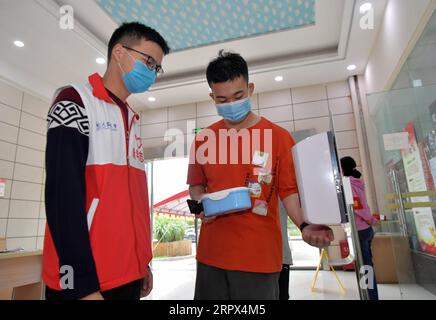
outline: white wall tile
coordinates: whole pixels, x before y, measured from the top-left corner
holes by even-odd
[[[361,164],[361,160],[359,150],[358,148],[353,148],[355,149],[338,149],[338,153],[340,158],[342,158],[348,156],[353,158],[356,162],[357,166],[360,166]]]
[[[40,213],[39,218],[44,218],[44,219],[46,218],[46,214],[45,203],[43,199],[40,203]]]
[[[31,237],[27,238],[13,238],[7,239],[7,248],[9,249],[24,248],[24,250],[31,251],[36,249],[36,237]]]
[[[44,244],[44,238],[42,235],[41,237],[37,237],[37,248],[35,249],[39,250],[43,250]]]
[[[9,219],[10,218],[30,218],[37,219],[39,216],[40,206],[40,202],[32,201],[15,200],[11,200],[10,205]]]
[[[164,146],[167,144],[163,137],[159,138],[143,139],[142,138],[143,148],[148,148]]]
[[[28,200],[39,201],[41,196],[41,191],[42,185],[40,184],[31,183],[25,182],[13,181],[11,196],[11,199],[22,200]]]
[[[20,128],[18,138],[18,144],[22,146],[33,148],[37,149],[41,151],[45,151],[46,145],[46,136],[41,135],[24,129]]]
[[[32,237],[37,235],[38,221],[38,219],[9,219],[6,234],[7,237]]]
[[[38,225],[38,229],[37,236],[44,236],[45,232],[46,224],[46,219],[39,219]]]
[[[338,149],[351,148],[356,148],[358,147],[357,136],[355,131],[348,131],[344,132],[340,132],[336,133],[336,137]]]
[[[40,167],[44,167],[44,152],[35,150],[20,146],[18,146],[17,149],[16,162]]]
[[[20,127],[43,135],[46,135],[47,129],[47,124],[46,120],[37,117],[26,113],[22,113]]]
[[[141,114],[141,124],[150,124],[166,122],[168,121],[168,108],[157,108],[159,109],[154,109],[144,110]]]
[[[174,121],[187,119],[191,119],[196,117],[196,105],[197,104],[193,103],[192,104],[188,104],[177,106],[169,107],[169,111],[168,113],[169,117],[168,121]]]
[[[325,86],[327,86],[327,94],[329,99],[334,98],[350,96],[350,91],[349,86],[347,81],[340,81],[342,82],[329,83]]]
[[[141,138],[144,139],[160,137],[164,137],[165,133],[167,129],[167,123],[158,123],[160,124],[155,124],[145,125],[141,126]]]
[[[16,147],[16,145],[11,143],[3,142],[5,141],[0,141],[0,159],[5,160],[11,161],[15,161]]]
[[[324,101],[319,101],[299,104],[295,104],[294,107],[294,119],[297,120],[310,118],[321,117],[329,116],[329,114],[328,105],[326,100],[322,100]]]
[[[9,161],[0,160],[0,178],[11,179],[12,179],[13,175],[14,165],[14,163]]]
[[[329,99],[328,103],[331,111],[333,115],[340,114],[353,113],[353,107],[352,109],[351,99],[348,97],[344,97],[346,98],[341,98]]]
[[[344,114],[346,115],[341,115],[333,116],[334,121],[334,125],[335,131],[355,130],[355,127],[354,114]]]
[[[169,122],[168,124],[168,128],[171,129],[176,129],[182,131],[183,134],[187,134],[188,132],[188,130],[192,132],[193,131],[191,130],[196,128],[196,122],[195,118],[191,119],[183,120]]]
[[[3,122],[10,124],[14,126],[19,126],[20,118],[20,112],[19,110],[9,106],[0,103],[0,120]]]
[[[197,113],[196,111],[197,117],[213,116],[217,115],[217,112],[216,107],[213,101],[211,100],[206,101],[200,102],[196,104],[197,108]]]
[[[216,122],[220,121],[223,118],[215,114],[215,116],[211,116],[199,118],[197,118],[197,127],[201,128],[205,128],[211,125]]]
[[[295,88],[292,89],[292,99],[294,104],[300,103],[311,102],[320,100],[324,100],[327,98],[326,95],[326,90],[325,85],[314,85],[312,86],[307,86],[303,87]]]
[[[45,184],[43,184],[41,190],[40,200],[38,201],[44,201],[45,197]]]
[[[0,140],[7,141],[5,142],[15,143],[17,142],[18,134],[18,127],[13,126],[2,122],[0,122]]]
[[[290,89],[286,89],[284,90],[276,91],[272,92],[262,93],[259,94],[259,109],[274,107],[279,106],[291,105],[292,104],[291,93]]]
[[[299,120],[295,121],[295,131],[306,130],[314,129],[317,133],[325,132],[330,130],[330,118],[328,117],[323,117],[321,118],[315,118],[303,120]]]
[[[288,105],[288,106],[269,108],[259,110],[259,114],[264,117],[273,122],[280,122],[289,121],[293,120],[293,116],[292,105]]]
[[[0,81],[0,102],[18,109],[21,109],[22,99],[22,92],[19,90],[2,81]]]
[[[8,199],[6,199],[0,198],[0,218],[6,218],[8,217],[9,207],[10,200]]]
[[[6,237],[6,233],[7,219],[0,219],[0,238],[4,238]]]
[[[285,129],[289,132],[290,132],[290,133],[294,131],[294,122],[292,121],[289,121],[285,122],[276,122],[275,124]]]
[[[26,93],[24,93],[22,110],[25,112],[32,114],[40,118],[45,119],[47,118],[47,114],[49,110],[50,106],[50,102],[49,101],[45,101],[33,96]]]
[[[251,99],[251,104],[252,110],[256,110],[259,109],[258,100],[258,95],[256,94],[252,96]]]
[[[39,167],[30,166],[18,163],[15,164],[14,176],[14,180],[22,181],[27,182],[40,183],[40,185],[43,181],[43,169]]]

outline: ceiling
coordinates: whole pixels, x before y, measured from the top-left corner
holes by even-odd
[[[159,31],[169,44],[173,52],[259,35],[313,25],[315,21],[315,0],[175,0],[127,0],[123,1],[103,0],[97,0],[98,4],[110,15],[117,24],[130,21],[139,21]]]
[[[192,11],[199,10],[203,1],[195,0],[167,0],[164,7],[164,0],[127,0],[123,1],[107,0],[29,0],[25,1],[1,0],[0,5],[0,39],[2,46],[0,53],[0,77],[48,100],[57,87],[73,83],[82,83],[91,72],[105,73],[105,65],[96,65],[95,58],[106,57],[107,43],[123,12],[127,19],[134,18],[134,7],[144,20],[147,12],[154,12],[155,18],[156,28],[163,33],[168,31],[168,40],[175,51],[168,55],[163,62],[165,73],[148,93],[132,96],[129,101],[135,109],[157,108],[207,100],[209,92],[205,77],[205,70],[209,61],[215,57],[220,49],[228,49],[239,53],[249,62],[250,80],[254,82],[257,93],[320,83],[345,80],[352,74],[361,74],[365,68],[380,26],[387,0],[372,1],[375,13],[374,30],[364,30],[359,27],[360,14],[359,9],[364,0],[317,0],[312,1],[294,0],[290,1],[280,0],[206,0],[220,9],[214,12],[210,7],[203,9],[213,15],[238,11],[225,9],[228,2],[245,13],[236,16],[232,14],[227,23],[235,22],[242,23],[241,16],[254,18],[255,23],[272,15],[272,9],[281,4],[290,8],[279,28],[274,29],[274,19],[240,33],[230,30],[224,33],[216,32],[205,37],[187,37],[186,32],[187,28],[199,33],[206,28],[191,22],[187,27],[179,23],[182,30],[180,35],[170,28],[165,28],[167,15],[163,16],[164,10],[174,9],[175,4],[190,2]],[[59,27],[59,7],[69,3],[74,9],[74,30],[64,30]],[[181,13],[180,9],[170,16],[172,26],[180,19]],[[26,44],[22,49],[13,45],[13,40],[21,40]],[[345,68],[350,64],[357,64],[357,69],[351,73]],[[288,19],[294,17],[299,9],[303,19]],[[280,83],[273,80],[278,74],[284,77]],[[122,4],[126,7],[122,11],[114,8]],[[155,103],[147,101],[150,96],[156,97]],[[111,7],[113,14],[108,14]]]

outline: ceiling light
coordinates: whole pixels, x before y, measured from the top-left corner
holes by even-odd
[[[365,3],[360,6],[360,11],[361,13],[365,13],[372,9],[372,4],[368,2]]]
[[[347,69],[347,70],[352,71],[356,69],[358,67],[356,65],[352,64],[348,66]]]
[[[15,42],[14,40],[14,45],[21,48],[22,47],[24,47],[24,43],[22,41],[16,40]]]
[[[156,100],[156,98],[154,97],[149,97],[148,100],[150,102],[155,102]]]
[[[276,83],[277,82],[283,81],[283,76],[276,76],[275,79]]]
[[[97,58],[96,61],[97,64],[101,64],[102,65],[106,63],[106,60],[103,58]]]

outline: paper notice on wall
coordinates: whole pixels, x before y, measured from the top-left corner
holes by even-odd
[[[0,197],[5,197],[6,183],[6,179],[4,179],[0,178]]]
[[[400,133],[384,134],[383,137],[384,147],[386,151],[390,151],[407,149],[409,146],[409,136],[408,132],[398,132]]]
[[[428,191],[425,176],[424,169],[418,144],[417,142],[413,123],[408,123],[405,129],[408,133],[409,138],[409,147],[401,151],[407,181],[408,191],[413,192]],[[412,209],[418,238],[421,249],[424,252],[436,255],[436,230],[432,214],[432,210],[431,207],[416,207]],[[411,202],[425,202],[429,203],[431,199],[427,196],[421,197],[412,197]]]

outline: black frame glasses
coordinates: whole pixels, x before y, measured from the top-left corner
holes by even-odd
[[[155,71],[157,75],[160,75],[164,73],[164,71],[161,65],[157,64],[156,60],[151,56],[142,52],[124,45],[122,45],[125,49],[133,51],[140,54],[146,58],[146,64],[149,69]]]

